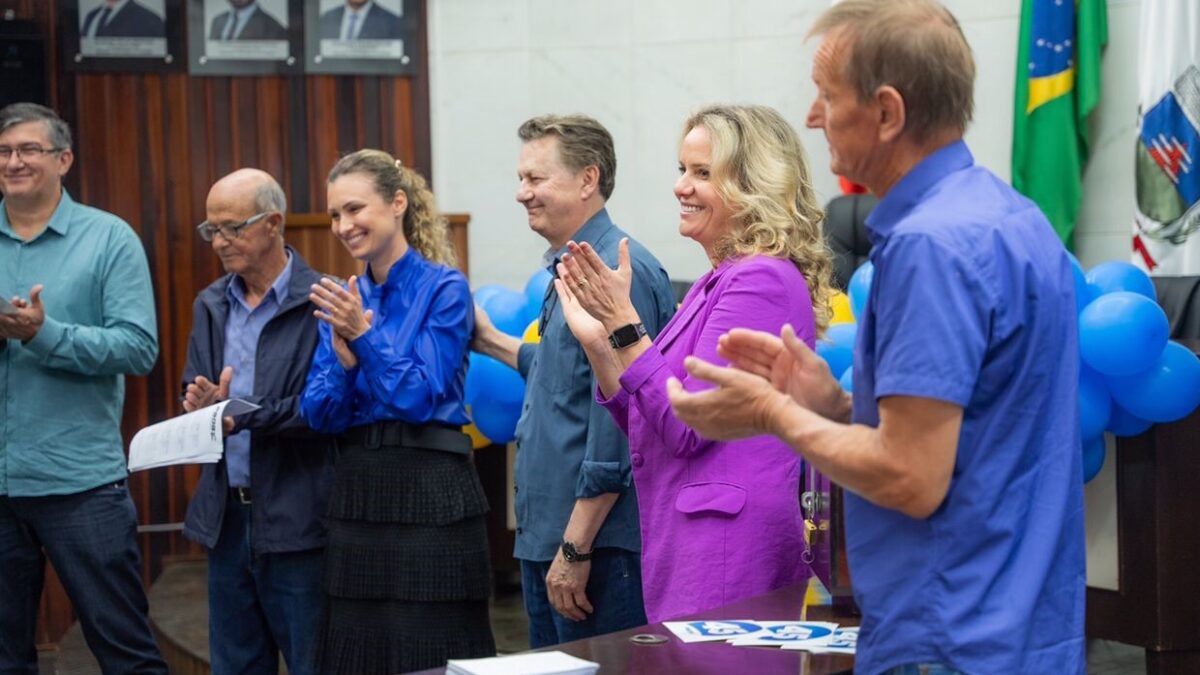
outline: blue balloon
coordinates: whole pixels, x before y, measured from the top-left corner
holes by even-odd
[[[491,298],[497,295],[508,291],[509,289],[497,284],[487,284],[476,289],[473,294],[475,304],[482,306]]]
[[[1092,301],[1079,316],[1079,336],[1080,352],[1088,366],[1108,376],[1128,376],[1148,370],[1162,351],[1169,336],[1169,324],[1165,314],[1159,305],[1142,295],[1124,291],[1116,291],[1101,296]]]
[[[1133,292],[1144,296],[1153,301],[1157,301],[1157,296],[1153,283],[1147,274],[1129,262],[1113,260],[1101,263],[1095,266],[1087,273],[1086,278],[1089,284],[1101,295],[1120,291]]]
[[[1068,256],[1071,264],[1074,282],[1077,315],[1096,297],[1095,289],[1088,284],[1086,277],[1081,265],[1076,257],[1072,254],[1068,252]]]
[[[527,305],[527,314],[530,314],[530,321],[538,317],[548,289],[552,282],[553,277],[547,269],[539,268],[528,280],[524,289]]]
[[[1102,434],[1109,422],[1112,406],[1111,397],[1103,377],[1089,368],[1081,365],[1080,372],[1079,397],[1081,438],[1092,438]]]
[[[489,295],[484,301],[479,303],[497,329],[506,334],[518,337],[522,336],[531,319],[526,316],[526,299],[524,294],[502,287],[500,290]]]
[[[1083,440],[1083,482],[1087,483],[1096,477],[1102,468],[1105,460],[1106,452],[1105,440],[1102,435],[1097,437]]]
[[[874,270],[873,263],[868,260],[858,267],[852,276],[848,285],[847,294],[850,300],[851,310],[856,320],[861,322],[865,311],[873,280]]]
[[[1140,435],[1149,429],[1154,423],[1135,416],[1115,403],[1112,406],[1110,417],[1106,430],[1116,436],[1121,437],[1131,437]]]
[[[1131,414],[1144,420],[1161,423],[1176,421],[1189,415],[1200,403],[1200,359],[1190,350],[1175,342],[1169,342],[1148,371],[1130,377],[1109,377],[1109,389],[1117,403]]]
[[[525,383],[517,371],[494,359],[479,353],[472,352],[469,357],[469,364],[465,385],[465,402],[475,410],[477,404],[489,401],[498,401],[508,403],[515,403],[519,407],[524,398]],[[485,433],[490,439],[497,440],[495,437]]]
[[[515,403],[497,400],[484,400],[472,405],[471,414],[472,420],[481,433],[494,443],[503,444],[512,441],[515,437],[515,430],[520,417],[522,407],[519,402]]]
[[[846,392],[851,393],[853,392],[853,367],[848,367],[839,379],[839,384]]]
[[[839,324],[828,327],[825,336],[816,343],[816,353],[827,361],[833,377],[838,378],[851,366],[853,359],[854,345],[857,333],[857,324]]]

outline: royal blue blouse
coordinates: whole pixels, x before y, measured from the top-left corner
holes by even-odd
[[[340,433],[348,428],[393,419],[416,424],[434,422],[457,426],[469,422],[463,404],[468,345],[474,329],[474,306],[466,277],[457,270],[428,261],[412,247],[392,267],[384,283],[376,284],[368,271],[357,279],[365,309],[375,310],[371,328],[348,344],[360,363],[348,371],[340,365],[333,350],[330,325],[320,322],[321,341],[314,355],[301,402],[301,415],[313,429],[328,433]]]

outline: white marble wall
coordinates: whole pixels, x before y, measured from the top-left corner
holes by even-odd
[[[619,163],[617,187],[609,207],[617,222],[650,247],[675,278],[695,278],[707,265],[698,247],[676,235],[677,209],[671,190],[676,174],[676,146],[680,123],[688,111],[711,101],[754,102],[775,106],[800,129],[814,92],[809,73],[814,42],[802,39],[814,16],[829,4],[824,0],[430,0],[430,25],[434,183],[445,209],[472,213],[471,244],[473,281],[520,286],[542,253],[542,241],[527,230],[523,212],[513,199],[518,148],[515,129],[527,117],[546,112],[585,112],[598,118],[615,134]],[[1093,120],[1095,151],[1087,172],[1077,247],[1084,265],[1128,255],[1132,196],[1137,0],[1109,0],[1110,44],[1105,60],[1104,97]],[[976,120],[966,136],[979,162],[1008,179],[1019,1],[948,0],[947,5],[958,15],[977,58]],[[828,169],[825,141],[819,132],[801,130],[814,167],[814,179],[822,201],[837,195],[836,183]]]

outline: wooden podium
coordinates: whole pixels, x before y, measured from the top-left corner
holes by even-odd
[[[1200,674],[1200,410],[1176,423],[1156,425],[1139,437],[1118,439],[1116,457],[1118,561],[1118,591],[1087,588],[1087,636],[1145,647],[1147,674]],[[1200,348],[1200,340],[1179,340],[1194,351]]]

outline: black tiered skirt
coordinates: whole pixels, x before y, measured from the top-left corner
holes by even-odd
[[[477,658],[496,654],[488,614],[491,577],[485,518],[488,506],[470,455],[396,445],[369,448],[359,443],[343,441],[329,514],[324,603],[316,648],[317,668],[320,673],[397,673],[443,666],[450,658]]]

